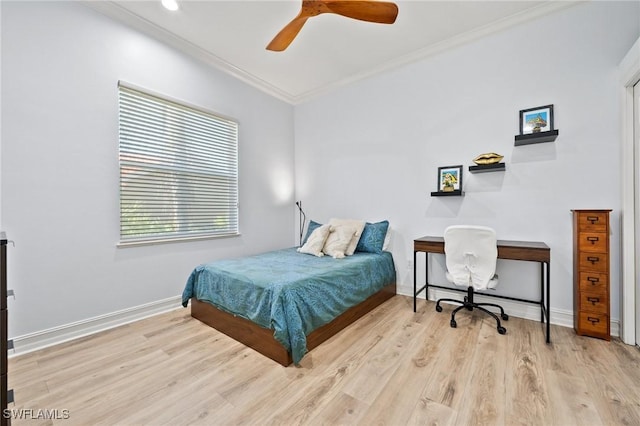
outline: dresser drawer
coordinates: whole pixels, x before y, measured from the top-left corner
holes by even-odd
[[[579,252],[579,267],[581,271],[590,271],[606,273],[608,272],[609,257],[607,253],[601,253]]]
[[[579,232],[578,247],[580,251],[595,252],[607,252],[608,244],[607,237],[607,233],[595,232]]]
[[[607,232],[607,226],[608,212],[581,212],[578,216],[578,230],[580,231]]]
[[[608,279],[609,279],[608,275],[603,273],[594,272],[586,271],[580,271],[579,274],[579,288],[581,292],[584,291],[593,293],[604,294],[608,291],[609,285]]]
[[[582,333],[580,334],[597,335],[608,335],[608,323],[609,319],[607,315],[605,314],[586,312],[579,312],[579,327]]]
[[[580,294],[580,311],[583,312],[606,314],[608,313],[609,303],[608,297],[606,294],[590,293],[584,292]]]

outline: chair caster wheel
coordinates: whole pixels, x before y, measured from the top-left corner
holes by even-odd
[[[497,328],[499,334],[504,335],[505,335],[507,331],[504,327],[501,326]]]
[[[443,308],[439,305],[436,305],[436,311],[438,312],[442,312]]]
[[[509,317],[506,313],[501,315],[502,320],[507,321],[509,320]]]
[[[451,329],[452,328],[456,328],[457,326],[457,325],[456,321],[452,319],[450,322]]]

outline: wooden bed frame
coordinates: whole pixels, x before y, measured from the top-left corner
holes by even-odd
[[[194,296],[191,300],[191,316],[268,357],[286,367],[292,363],[292,357],[285,349],[273,336],[273,330],[263,328],[248,320],[225,312],[206,302],[199,301]],[[394,283],[385,287],[359,304],[350,308],[330,322],[318,328],[307,336],[307,347],[309,351],[316,347],[384,302],[396,295],[396,284]]]

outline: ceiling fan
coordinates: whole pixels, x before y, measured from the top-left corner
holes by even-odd
[[[392,2],[359,0],[352,1],[334,0],[303,0],[299,14],[280,31],[268,45],[265,49],[275,51],[282,51],[287,48],[297,35],[307,20],[311,17],[326,13],[332,13],[359,20],[377,23],[391,24],[395,22],[398,12],[398,6]]]

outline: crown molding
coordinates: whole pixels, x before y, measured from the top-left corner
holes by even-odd
[[[276,98],[291,104],[295,102],[295,97],[275,86],[236,66],[165,29],[133,13],[112,1],[102,1],[82,0],[79,2],[104,15],[158,40],[186,54],[236,78]]]
[[[293,98],[293,103],[298,104],[327,93],[336,89],[374,76],[389,71],[426,59],[448,50],[476,41],[489,35],[497,33],[513,27],[579,4],[585,3],[592,0],[570,0],[568,1],[550,1],[535,7],[484,26],[458,35],[402,56],[361,73],[356,74],[300,95]]]
[[[100,1],[82,0],[81,3],[111,18],[160,41],[248,84],[271,96],[293,105],[300,104],[345,86],[374,76],[427,58],[447,50],[475,41],[484,37],[533,20],[575,5],[585,3],[589,0],[549,1],[535,7],[503,19],[415,51],[365,71],[300,94],[294,95],[240,68],[163,28],[133,13],[111,1]]]

